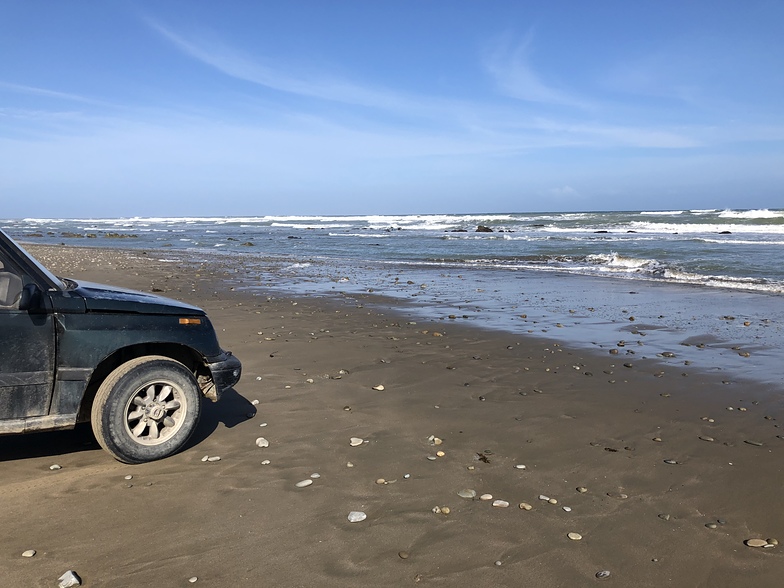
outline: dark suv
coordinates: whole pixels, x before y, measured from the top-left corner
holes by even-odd
[[[56,277],[0,230],[0,434],[72,428],[79,422],[90,421],[99,444],[121,462],[140,463],[166,457],[181,449],[196,428],[201,410],[201,395],[217,402],[222,392],[240,380],[241,364],[232,354],[221,349],[212,325],[202,309],[155,295]]]

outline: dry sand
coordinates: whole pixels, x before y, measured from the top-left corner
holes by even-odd
[[[87,426],[73,431],[0,438],[0,573],[8,586],[55,586],[61,573],[73,568],[88,586],[188,586],[194,576],[197,586],[592,586],[780,586],[784,580],[784,547],[752,548],[743,544],[748,538],[784,539],[784,435],[781,390],[691,370],[676,358],[640,361],[620,347],[616,355],[573,349],[542,340],[468,328],[455,321],[423,322],[383,311],[383,298],[284,299],[231,288],[232,268],[158,261],[136,253],[94,249],[30,247],[55,273],[163,294],[205,307],[224,346],[244,362],[243,380],[217,404],[206,403],[200,427],[186,450],[166,460],[137,466],[122,465],[98,448]],[[508,509],[477,498],[484,492],[509,503]],[[352,510],[367,513],[365,521],[352,523],[346,519]],[[457,496],[463,488],[477,491],[475,501]],[[269,448],[257,447],[257,437],[269,439]],[[314,483],[301,489],[295,484],[308,478]],[[28,548],[37,550],[33,558],[21,557]],[[202,462],[204,456],[220,456],[220,461]],[[352,448],[352,436],[365,441]]]

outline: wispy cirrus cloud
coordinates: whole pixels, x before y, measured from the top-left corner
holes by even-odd
[[[567,106],[583,109],[589,109],[593,106],[587,101],[550,85],[544,82],[529,62],[533,43],[533,33],[529,31],[522,40],[517,40],[508,34],[499,37],[486,53],[484,64],[487,71],[494,79],[499,90],[508,96],[529,102]]]
[[[209,35],[184,35],[148,18],[148,25],[185,54],[229,76],[280,91],[298,95],[347,104],[390,109],[419,109],[422,105],[402,94],[389,90],[370,87],[341,78],[306,73],[292,74],[290,68],[283,69],[246,54]]]
[[[109,104],[102,101],[80,95],[31,86],[0,81],[0,90],[5,90],[16,93],[23,94],[32,95],[87,104],[92,105],[100,105],[104,106]]]

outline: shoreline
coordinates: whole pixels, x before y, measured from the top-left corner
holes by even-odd
[[[0,491],[5,496],[3,549],[10,584],[43,586],[72,568],[91,586],[137,586],[154,573],[158,586],[185,586],[190,576],[212,586],[396,586],[412,584],[460,586],[559,586],[608,582],[624,586],[777,586],[784,561],[781,548],[755,549],[743,544],[749,538],[784,538],[784,513],[778,508],[784,476],[781,386],[733,378],[696,367],[677,365],[653,353],[634,357],[566,344],[554,337],[573,325],[534,335],[476,328],[477,322],[406,312],[376,293],[335,293],[331,299],[288,295],[251,284],[241,268],[183,261],[166,264],[140,252],[25,246],[54,272],[183,299],[206,309],[223,345],[243,361],[243,380],[218,405],[205,405],[204,420],[188,449],[170,459],[134,467],[117,463],[75,431],[0,438]],[[509,508],[457,496],[465,488],[508,502]],[[150,558],[150,523],[164,536]],[[348,523],[350,511],[367,512],[367,521]],[[271,440],[269,449],[255,447],[259,434]],[[40,552],[29,561],[18,555],[28,548]],[[204,454],[222,457],[215,463],[200,462]],[[350,436],[368,441],[357,447],[349,446]],[[295,485],[304,478],[314,482],[304,489]],[[604,581],[595,576],[606,569],[612,574]],[[64,467],[54,473],[47,469],[54,462]]]

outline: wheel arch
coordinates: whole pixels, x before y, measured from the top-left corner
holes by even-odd
[[[185,345],[173,343],[144,343],[125,347],[117,350],[102,360],[93,371],[84,393],[76,422],[86,422],[90,420],[92,407],[97,391],[105,379],[119,366],[133,359],[146,356],[163,356],[183,364],[192,372],[201,386],[205,378],[211,382],[211,375],[205,364],[204,357],[192,348]]]

